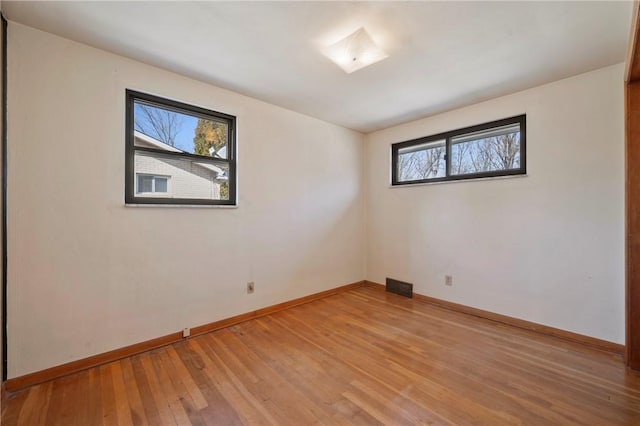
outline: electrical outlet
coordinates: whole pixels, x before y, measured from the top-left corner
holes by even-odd
[[[254,291],[254,282],[252,281],[247,283],[247,290],[246,288],[247,294],[252,294]]]
[[[445,285],[448,286],[452,286],[453,284],[453,279],[452,275],[445,275]]]
[[[189,337],[190,335],[190,328],[186,327],[188,328],[183,328],[183,332],[182,333],[184,338]]]

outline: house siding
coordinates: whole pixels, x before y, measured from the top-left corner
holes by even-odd
[[[135,153],[135,175],[144,174],[164,176],[169,176],[168,187],[168,196],[180,198],[213,199],[220,199],[220,185],[216,180],[216,174],[188,159],[184,158],[174,158],[164,157],[144,152],[139,151]],[[164,196],[166,194],[157,194]]]

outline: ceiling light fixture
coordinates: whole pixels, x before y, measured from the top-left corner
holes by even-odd
[[[328,47],[325,53],[328,57],[347,73],[351,73],[362,68],[387,58],[388,56],[381,48],[377,46],[364,28],[361,28],[356,31],[345,38]]]

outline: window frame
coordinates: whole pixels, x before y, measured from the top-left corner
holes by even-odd
[[[526,114],[520,115],[445,132],[401,142],[391,144],[391,186],[401,186],[441,182],[465,180],[509,176],[522,175],[526,175]],[[471,133],[488,130],[505,126],[518,123],[520,127],[520,167],[516,169],[500,170],[451,175],[451,139]],[[445,139],[445,176],[443,177],[403,181],[398,181],[398,162],[399,150],[410,147],[425,144]]]
[[[237,164],[236,117],[231,115],[165,98],[129,89],[126,89],[125,146],[125,205],[132,205],[141,204],[199,206],[237,206]],[[228,131],[227,150],[227,159],[180,152],[173,152],[147,147],[134,147],[134,104],[136,100],[151,104],[166,109],[211,120],[226,122]],[[228,167],[229,200],[222,200],[160,196],[138,196],[136,188],[135,155],[136,151],[146,152],[163,156],[208,162],[214,164],[227,163]]]

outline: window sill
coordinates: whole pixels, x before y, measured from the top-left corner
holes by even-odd
[[[519,178],[523,178],[528,177],[528,174],[516,174],[514,175],[493,176],[480,178],[458,179],[430,182],[424,182],[409,184],[395,185],[389,184],[389,188],[395,189],[400,188],[406,188],[420,186],[427,186],[445,184],[469,183],[474,182],[478,182],[490,180],[510,179]]]
[[[200,208],[209,209],[236,209],[240,206],[236,205],[212,205],[180,204],[137,204],[125,203],[124,206],[126,208],[189,208],[202,209]]]

